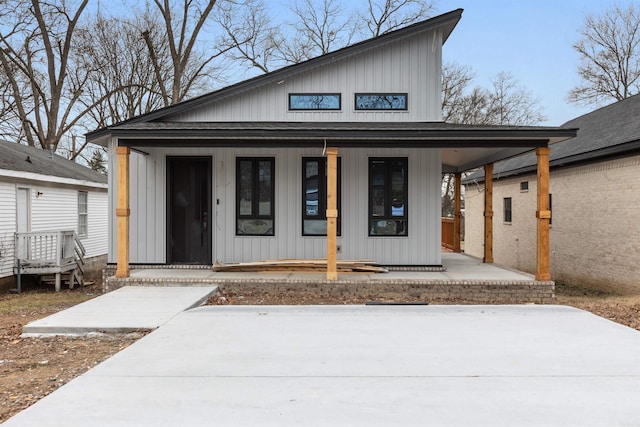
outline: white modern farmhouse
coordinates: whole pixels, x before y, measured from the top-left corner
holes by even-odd
[[[441,174],[445,171],[457,173],[538,148],[543,159],[549,144],[575,136],[575,130],[549,127],[472,127],[441,122],[441,49],[463,14],[459,9],[387,34],[216,91],[88,134],[87,140],[110,148],[110,232],[109,263],[117,263],[116,277],[128,277],[130,264],[211,264],[215,260],[234,262],[284,258],[332,258],[332,250],[343,259],[370,259],[389,266],[441,266]],[[541,251],[546,250],[542,230]]]

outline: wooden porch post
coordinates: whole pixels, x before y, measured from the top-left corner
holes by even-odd
[[[493,192],[493,164],[487,164],[484,166],[485,176],[484,210],[484,253],[483,262],[488,263],[493,263],[493,224],[492,220],[493,216],[492,204]]]
[[[547,147],[536,148],[537,162],[537,210],[536,214],[537,222],[537,262],[535,279],[539,281],[547,281],[551,280],[550,272],[549,249],[549,223],[551,215],[549,208],[549,157],[550,149]]]
[[[117,193],[117,205],[116,209],[117,223],[117,259],[116,278],[128,278],[130,273],[129,266],[129,217],[130,213],[129,204],[129,159],[130,151],[129,147],[117,147],[116,150],[118,162],[118,166],[117,184],[118,188]]]
[[[337,220],[338,216],[337,205],[337,160],[338,148],[326,148],[327,162],[327,208],[326,212],[327,224],[327,280],[338,280],[337,267]]]
[[[454,252],[459,253],[461,252],[461,173],[455,173],[454,176],[454,227],[453,250]]]

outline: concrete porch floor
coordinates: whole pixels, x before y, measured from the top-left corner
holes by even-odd
[[[222,289],[244,289],[248,290],[259,288],[263,290],[267,287],[274,292],[296,289],[312,288],[316,290],[321,286],[323,291],[356,294],[363,292],[374,292],[382,296],[401,293],[413,296],[423,296],[427,298],[460,298],[475,302],[551,302],[554,297],[554,282],[538,282],[532,275],[493,264],[486,264],[476,258],[460,253],[442,252],[442,263],[446,271],[391,271],[387,273],[370,274],[364,273],[340,273],[337,281],[328,281],[325,274],[307,273],[267,273],[215,272],[208,268],[152,267],[133,267],[129,278],[121,279],[110,277],[105,280],[105,290],[110,291],[126,286],[216,286]]]

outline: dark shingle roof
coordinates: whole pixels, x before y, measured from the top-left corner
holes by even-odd
[[[551,145],[550,162],[550,168],[607,158],[611,156],[628,154],[640,152],[640,95],[636,95],[570,120],[561,126],[565,128],[578,128],[577,137]],[[534,151],[519,156],[499,162],[494,165],[494,175],[498,177],[506,177],[536,171],[537,161]],[[484,178],[484,170],[478,170],[466,179],[471,180],[479,180]]]
[[[107,184],[107,176],[101,174],[81,165],[54,154],[52,159],[49,151],[16,143],[0,140],[0,170],[4,170],[20,172],[25,172],[98,183],[103,184]]]

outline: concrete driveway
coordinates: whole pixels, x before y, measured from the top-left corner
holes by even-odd
[[[6,422],[8,426],[430,426],[640,426],[640,332],[566,306],[207,306],[178,314],[160,328]]]

